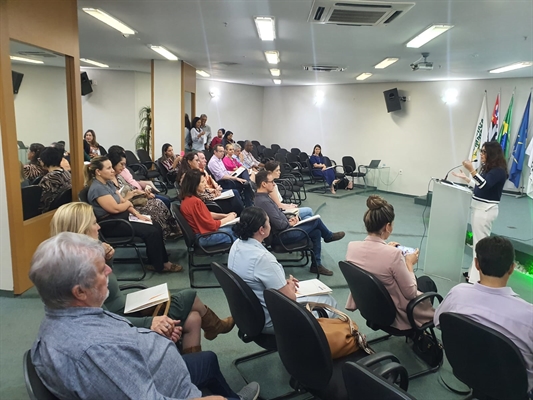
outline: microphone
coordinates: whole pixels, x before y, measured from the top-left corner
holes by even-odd
[[[453,182],[447,180],[448,178],[449,173],[453,170],[462,166],[462,164],[455,166],[449,170],[446,174],[444,179],[440,181],[442,182],[450,184],[453,184]],[[478,161],[479,160],[475,159],[471,161],[473,162],[473,163]]]

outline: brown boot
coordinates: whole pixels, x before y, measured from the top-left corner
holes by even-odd
[[[201,352],[202,350],[201,346],[194,346],[182,350],[182,354],[188,354],[192,353]]]
[[[204,337],[208,340],[214,340],[218,335],[230,332],[233,328],[235,324],[232,316],[225,319],[221,320],[210,308],[206,306],[207,312],[202,318],[201,327],[204,331]]]

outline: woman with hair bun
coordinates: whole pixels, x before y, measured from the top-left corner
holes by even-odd
[[[37,143],[32,143],[29,148],[27,155],[29,162],[29,164],[23,166],[24,176],[31,182],[40,177],[44,176],[47,172],[41,165],[39,161],[41,151],[45,149],[44,145]]]
[[[268,334],[274,334],[273,326],[263,295],[264,290],[272,288],[278,290],[286,296],[300,303],[315,302],[325,303],[337,308],[336,300],[329,295],[307,296],[297,298],[298,280],[291,275],[286,280],[283,267],[276,259],[274,255],[265,248],[262,243],[269,235],[271,230],[269,219],[265,211],[258,207],[247,207],[242,212],[238,223],[234,225],[233,230],[238,239],[232,245],[228,259],[228,268],[241,277],[257,296],[263,308],[265,316],[265,326],[262,332]]]
[[[411,328],[406,311],[408,303],[423,292],[437,292],[436,284],[428,276],[416,277],[413,271],[413,266],[418,262],[419,252],[418,248],[414,253],[404,255],[397,242],[384,242],[392,234],[395,215],[393,206],[380,196],[370,195],[366,202],[368,209],[365,213],[363,218],[368,235],[363,241],[350,242],[347,251],[346,260],[371,273],[382,282],[389,293],[397,309],[396,317],[392,326],[400,330],[406,330]],[[419,304],[414,311],[414,320],[420,325],[433,320],[434,311],[428,299]],[[356,306],[350,293],[346,307],[350,310],[355,310]]]

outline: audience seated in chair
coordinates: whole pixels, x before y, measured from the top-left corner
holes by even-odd
[[[176,180],[176,178],[178,167],[182,159],[181,155],[175,156],[172,145],[166,142],[162,147],[162,155],[160,161],[161,165],[166,169],[167,173],[167,179],[172,182]]]
[[[533,305],[519,298],[507,284],[510,276],[514,270],[514,250],[510,241],[502,237],[493,236],[484,238],[477,243],[475,249],[475,266],[481,276],[479,282],[472,284],[462,283],[452,288],[435,312],[434,319],[435,326],[440,327],[439,318],[442,313],[450,312],[461,314],[477,322],[495,330],[509,338],[519,349],[527,366],[527,373],[529,384],[528,390],[533,394],[533,334]]]
[[[24,176],[28,179],[30,183],[36,179],[45,175],[46,171],[41,165],[39,159],[41,151],[45,148],[43,144],[37,143],[32,143],[29,148],[27,156],[30,163],[24,165]]]
[[[321,151],[321,147],[318,143],[313,150],[313,155],[309,159],[311,165],[313,169],[312,174],[316,176],[321,176],[325,179],[327,184],[330,188],[331,193],[334,194],[336,193],[334,185],[338,182],[335,177],[335,170],[332,168],[327,170],[327,166]]]
[[[368,209],[363,218],[368,235],[363,241],[355,241],[348,244],[346,259],[364,270],[369,272],[382,282],[390,295],[397,309],[397,313],[392,326],[400,330],[412,329],[407,316],[407,306],[409,302],[423,292],[437,292],[436,284],[428,276],[417,278],[413,271],[413,266],[417,263],[419,254],[418,248],[414,253],[405,255],[396,247],[400,244],[396,242],[385,243],[385,240],[392,234],[395,215],[393,206],[379,196],[373,195],[368,197],[367,202]],[[417,324],[421,325],[432,320],[434,313],[430,300],[426,300],[414,309],[414,318]],[[346,306],[350,310],[355,310],[356,306],[350,293]]]
[[[155,332],[135,327],[125,319],[101,308],[108,294],[107,279],[112,270],[105,263],[104,250],[100,242],[83,235],[64,231],[40,244],[33,258],[30,271],[30,278],[35,285],[46,308],[46,314],[31,352],[31,360],[39,377],[47,388],[58,398],[92,398],[109,399],[140,398],[144,399],[167,398],[194,399],[203,397],[201,391],[195,386],[195,382],[211,390],[216,395],[205,397],[212,400],[220,400],[217,395],[237,400],[256,400],[260,387],[255,383],[249,384],[238,394],[231,390],[221,373],[216,356],[211,352],[203,352],[186,355],[182,358],[173,342],[166,337]]]
[[[283,267],[269,251],[261,243],[270,235],[271,229],[269,218],[264,210],[258,207],[248,207],[242,213],[239,222],[234,225],[233,229],[238,238],[233,244],[228,259],[228,268],[240,276],[243,280],[254,292],[260,301],[265,315],[265,326],[262,332],[268,334],[274,334],[272,322],[262,293],[267,289],[276,289],[289,298],[300,303],[314,302],[325,303],[337,308],[336,300],[330,295],[305,296],[297,298],[298,280],[291,275],[286,279]]]
[[[98,156],[103,156],[108,154],[106,150],[96,141],[96,135],[94,130],[90,129],[85,132],[84,137],[84,141],[83,145],[85,154],[86,154],[91,158]]]
[[[243,157],[242,159],[242,163],[246,168],[251,169],[259,170],[259,169],[264,167],[264,164],[260,163],[254,156],[252,153],[253,149],[253,145],[251,141],[247,140],[245,143],[244,148],[241,153]]]
[[[274,201],[270,198],[270,194],[274,191],[275,185],[273,175],[267,171],[260,171],[256,177],[256,182],[257,186],[256,205],[266,211],[269,218],[272,229],[272,243],[279,243],[278,237],[279,233],[294,226],[298,222],[298,218],[294,217],[288,218],[278,207]],[[297,226],[307,233],[312,241],[317,265],[311,265],[310,272],[315,273],[319,272],[322,275],[330,276],[334,273],[327,269],[322,265],[321,254],[321,240],[323,239],[327,243],[339,240],[345,236],[345,232],[331,232],[319,218],[312,221]],[[284,236],[284,241],[290,240],[299,241],[305,236],[303,232],[296,231]]]
[[[50,206],[55,199],[65,191],[72,188],[71,173],[60,166],[63,156],[60,150],[52,147],[48,147],[41,151],[40,157],[40,161],[43,168],[49,172],[40,180],[39,185],[42,189],[41,199],[41,203],[40,207],[43,213],[49,211]]]

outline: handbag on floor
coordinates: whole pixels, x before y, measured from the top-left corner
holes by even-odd
[[[443,348],[442,344],[438,341],[433,332],[429,333],[425,331],[423,333],[414,339],[413,348],[414,353],[429,365],[429,366],[434,367],[438,366],[443,360]]]
[[[332,359],[335,359],[343,357],[362,349],[369,354],[375,353],[367,344],[365,336],[359,333],[356,323],[346,314],[335,308],[323,303],[308,302],[306,307],[311,313],[314,308],[322,308],[336,314],[337,318],[318,318],[317,321],[321,326],[325,334],[331,351]]]

